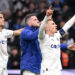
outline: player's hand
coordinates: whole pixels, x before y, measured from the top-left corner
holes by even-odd
[[[75,43],[70,45],[67,47],[69,50],[74,50],[75,52]]]
[[[53,12],[53,10],[49,8],[46,12],[47,17],[48,16],[52,16]]]

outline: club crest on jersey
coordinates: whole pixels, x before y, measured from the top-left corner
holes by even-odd
[[[45,70],[43,70],[43,73],[45,73]]]

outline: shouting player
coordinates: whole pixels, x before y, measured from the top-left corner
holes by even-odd
[[[53,12],[53,10],[51,10],[51,14],[46,14],[46,15],[40,27],[39,32],[39,36],[38,34],[39,39],[40,47],[42,54],[42,61],[41,68],[42,66],[41,71],[41,75],[61,75],[61,70],[62,68],[61,66],[60,55],[61,57],[60,52],[60,37],[64,35],[64,33],[68,31],[68,29],[72,26],[75,21],[75,16],[74,16],[65,24],[63,28],[58,31],[57,30],[57,26],[53,20],[51,19],[51,15]],[[75,46],[73,43],[73,48],[75,51]],[[46,11],[49,12],[49,11],[50,10]]]

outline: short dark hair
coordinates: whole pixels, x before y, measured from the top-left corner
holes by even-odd
[[[25,18],[25,23],[27,24],[28,19],[32,17],[30,16],[37,16],[33,13],[31,14],[27,14]]]

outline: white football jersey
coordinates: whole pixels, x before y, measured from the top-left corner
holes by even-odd
[[[7,67],[8,56],[7,47],[7,38],[11,38],[13,35],[13,31],[12,30],[4,29],[0,32],[0,68],[4,68]]]
[[[72,26],[75,21],[75,15],[67,22],[66,22],[62,29],[61,29],[56,33],[55,33],[53,37],[46,34],[45,31],[45,27],[47,23],[48,19],[48,15],[47,17],[46,15],[40,26],[38,38],[39,40],[40,47],[42,54],[42,59],[43,57],[42,62],[42,69],[46,69],[47,68],[53,70],[51,69],[61,70],[62,69],[61,65],[60,56],[60,39],[61,35],[65,35],[63,34],[68,31],[68,29]]]
[[[57,34],[56,32],[53,37],[46,34],[45,35],[43,39],[39,39],[40,47],[42,54],[42,67],[43,69],[47,68],[53,70],[51,69],[56,69],[61,70],[62,68],[61,67],[60,54],[60,38],[61,36],[58,30]]]

